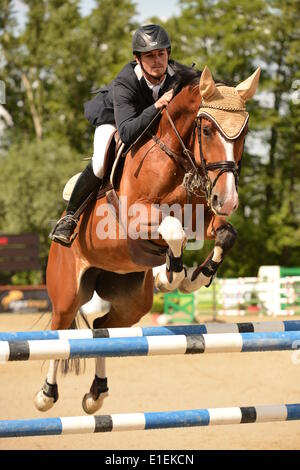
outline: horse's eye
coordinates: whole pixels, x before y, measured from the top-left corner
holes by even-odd
[[[203,128],[203,135],[206,137],[210,137],[211,135],[211,128],[208,126],[204,127]]]

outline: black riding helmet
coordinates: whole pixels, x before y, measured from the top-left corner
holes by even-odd
[[[171,43],[169,37],[167,33],[160,25],[151,24],[149,25],[143,26],[137,30],[134,34],[132,42],[132,46],[133,54],[152,51],[159,49],[165,49],[171,50]]]

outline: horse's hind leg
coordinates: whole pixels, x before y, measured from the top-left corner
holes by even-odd
[[[93,381],[89,392],[84,395],[82,402],[82,406],[84,411],[88,414],[93,414],[102,407],[105,398],[107,398],[109,394],[108,392],[108,388],[106,372],[106,359],[103,357],[97,357],[95,360],[95,376]]]
[[[43,386],[41,390],[35,395],[34,399],[34,403],[36,407],[39,411],[46,411],[53,407],[54,403],[58,400],[59,394],[58,396],[57,376],[59,360],[50,360],[48,373]],[[59,323],[57,319],[58,315],[53,314],[51,325],[51,330],[66,329],[70,327],[72,322],[76,315],[79,307],[79,302],[77,302],[69,307],[67,316],[61,314],[58,316],[64,319]],[[69,319],[67,322],[68,317]]]
[[[120,275],[113,273],[106,273],[101,275],[97,284],[97,291],[100,296],[111,302],[111,307],[109,313],[94,320],[93,328],[105,328],[130,327],[139,321],[141,317],[150,311],[153,301],[153,282],[152,269],[146,273],[133,273],[125,275]],[[85,412],[91,415],[101,408],[104,398],[108,397],[108,392],[105,362],[105,358],[99,356],[96,360],[96,370],[95,377],[89,392],[83,398],[82,405]]]
[[[58,400],[58,396],[57,377],[57,371],[59,363],[59,360],[50,360],[50,363],[48,373],[46,379],[42,388],[39,392],[37,392],[34,398],[34,403],[36,407],[39,411],[46,411],[53,407],[54,403]]]
[[[57,330],[68,329],[75,318],[82,301],[82,296],[78,287],[74,259],[71,250],[61,247],[60,245],[52,244],[50,252],[47,270],[47,286],[53,309],[51,323],[51,330]],[[42,389],[34,396],[34,404],[39,411],[46,411],[50,409],[58,399],[57,375],[59,360],[50,360],[48,373]],[[59,266],[64,266],[64,270],[59,271]]]

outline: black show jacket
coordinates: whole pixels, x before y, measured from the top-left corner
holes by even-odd
[[[93,126],[97,127],[103,124],[115,124],[121,139],[126,145],[130,145],[142,132],[147,127],[158,111],[154,105],[155,102],[152,95],[152,91],[148,86],[136,61],[131,61],[123,68],[114,81],[106,87],[100,89],[98,94],[91,100],[84,104],[85,116]],[[172,86],[175,81],[176,71],[176,62],[170,60],[168,66],[166,79],[159,93],[159,97]]]

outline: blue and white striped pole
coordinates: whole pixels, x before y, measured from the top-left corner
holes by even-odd
[[[288,404],[286,405],[270,405],[243,407],[213,408],[209,409],[188,410],[169,412],[158,412],[119,414],[96,416],[88,416],[15,420],[0,420],[0,438],[16,437],[88,433],[141,430],[176,428],[219,425],[261,423],[266,422],[300,420],[300,404]]]
[[[206,323],[194,325],[184,325],[144,327],[117,328],[99,329],[94,330],[90,329],[67,330],[45,331],[6,332],[0,332],[0,341],[20,341],[62,339],[81,339],[104,338],[129,337],[152,336],[187,335],[196,334],[238,333],[284,332],[293,331],[300,331],[300,320],[294,320],[292,321],[252,322],[236,323]]]
[[[30,341],[16,342],[0,341],[0,362],[34,360],[59,359],[99,357],[114,357],[183,354],[217,353],[236,352],[278,351],[299,349],[300,343],[300,332],[294,331],[293,332],[271,333],[240,333],[162,336],[123,338],[97,338],[91,339]]]

